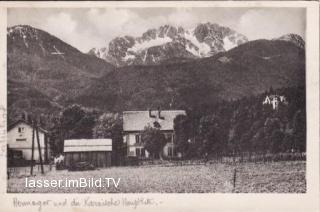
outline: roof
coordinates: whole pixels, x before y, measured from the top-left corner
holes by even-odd
[[[123,114],[123,130],[126,131],[143,131],[146,126],[150,126],[152,127],[154,126],[154,122],[156,121],[161,125],[160,129],[163,130],[173,130],[173,124],[174,118],[178,115],[186,115],[186,112],[183,110],[163,110],[165,111],[161,111],[160,116],[164,118],[165,119],[160,119],[159,116],[158,111],[153,111],[151,112],[154,117],[150,117],[149,115],[149,111],[124,111]]]
[[[31,127],[32,129],[32,125],[25,121],[26,120],[19,119],[21,120],[18,120],[15,122],[9,125],[7,131],[10,131],[11,130],[18,125],[18,124],[23,123]],[[39,131],[46,134],[47,132],[48,134],[48,131],[40,127],[38,127]]]
[[[65,140],[64,143],[64,152],[81,152],[100,151],[112,151],[112,139],[74,139],[70,140]]]

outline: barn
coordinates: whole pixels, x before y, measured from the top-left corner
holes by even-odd
[[[112,139],[74,139],[70,140],[64,140],[64,146],[65,164],[67,168],[74,164],[78,162],[88,162],[92,164],[96,167],[110,167],[111,165],[112,143]]]
[[[10,158],[18,159],[22,159],[30,162],[32,155],[32,137],[33,127],[28,123],[24,120],[19,120],[9,126],[8,127],[7,137],[8,151]],[[50,149],[48,132],[40,127],[39,128],[39,140],[41,152],[42,159],[45,163],[49,161],[51,153]],[[35,135],[34,146],[34,160],[39,163],[39,157],[38,144]]]

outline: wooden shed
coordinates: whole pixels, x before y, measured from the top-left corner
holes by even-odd
[[[68,167],[77,162],[85,162],[83,161],[89,162],[97,167],[107,167],[111,166],[112,143],[112,139],[75,139],[71,140],[65,140],[64,143],[65,165]]]

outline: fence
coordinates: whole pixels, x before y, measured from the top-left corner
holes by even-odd
[[[205,158],[201,159],[174,159],[156,160],[148,159],[144,158],[144,159],[134,157],[126,158],[124,166],[155,166],[153,165],[162,166],[173,166],[196,165],[202,165],[216,163],[238,163],[255,162],[253,163],[262,162],[290,161],[306,160],[306,153],[283,153],[273,154],[269,153],[265,154],[254,153],[250,154],[249,153],[245,154],[232,156],[210,157]]]
[[[7,170],[7,176],[9,180],[9,178],[13,178],[17,177],[19,178],[23,177],[27,177],[30,176],[30,171],[31,167],[29,166],[27,167],[8,167]],[[41,168],[40,164],[35,164],[33,168],[33,175],[41,175]],[[44,171],[44,173],[47,173],[51,171],[55,170],[55,166],[53,165],[43,165]]]

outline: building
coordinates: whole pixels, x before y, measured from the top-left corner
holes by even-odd
[[[33,130],[32,126],[23,120],[19,120],[8,127],[7,140],[8,147],[8,151],[12,153],[11,157],[14,158],[17,156],[25,160],[31,160],[32,154],[32,134]],[[42,128],[38,128],[41,152],[42,159],[45,163],[49,161],[51,154],[49,143],[49,139],[48,132]],[[36,132],[34,135],[34,160],[39,163],[39,155],[38,144],[36,138]]]
[[[166,157],[175,157],[179,154],[175,151],[174,144],[174,126],[173,122],[176,116],[181,115],[186,115],[185,111],[181,110],[175,110],[159,111],[161,110],[154,111],[148,110],[150,111],[123,111],[123,133],[124,135],[123,140],[127,145],[127,154],[128,156],[144,158],[149,158],[149,153],[145,149],[141,139],[141,134],[144,129],[148,126],[155,127],[159,127],[164,134],[168,142],[165,146],[163,150],[163,155]]]
[[[75,163],[80,162],[84,162],[84,161],[88,162],[92,164],[96,167],[107,167],[111,166],[112,143],[112,139],[75,139],[71,140],[64,140],[64,159],[66,167],[69,167]]]
[[[275,95],[269,95],[268,97],[267,95],[263,102],[263,105],[272,105],[272,107],[274,110],[278,109],[279,105],[279,103],[288,104],[287,100],[286,100],[285,96]]]

